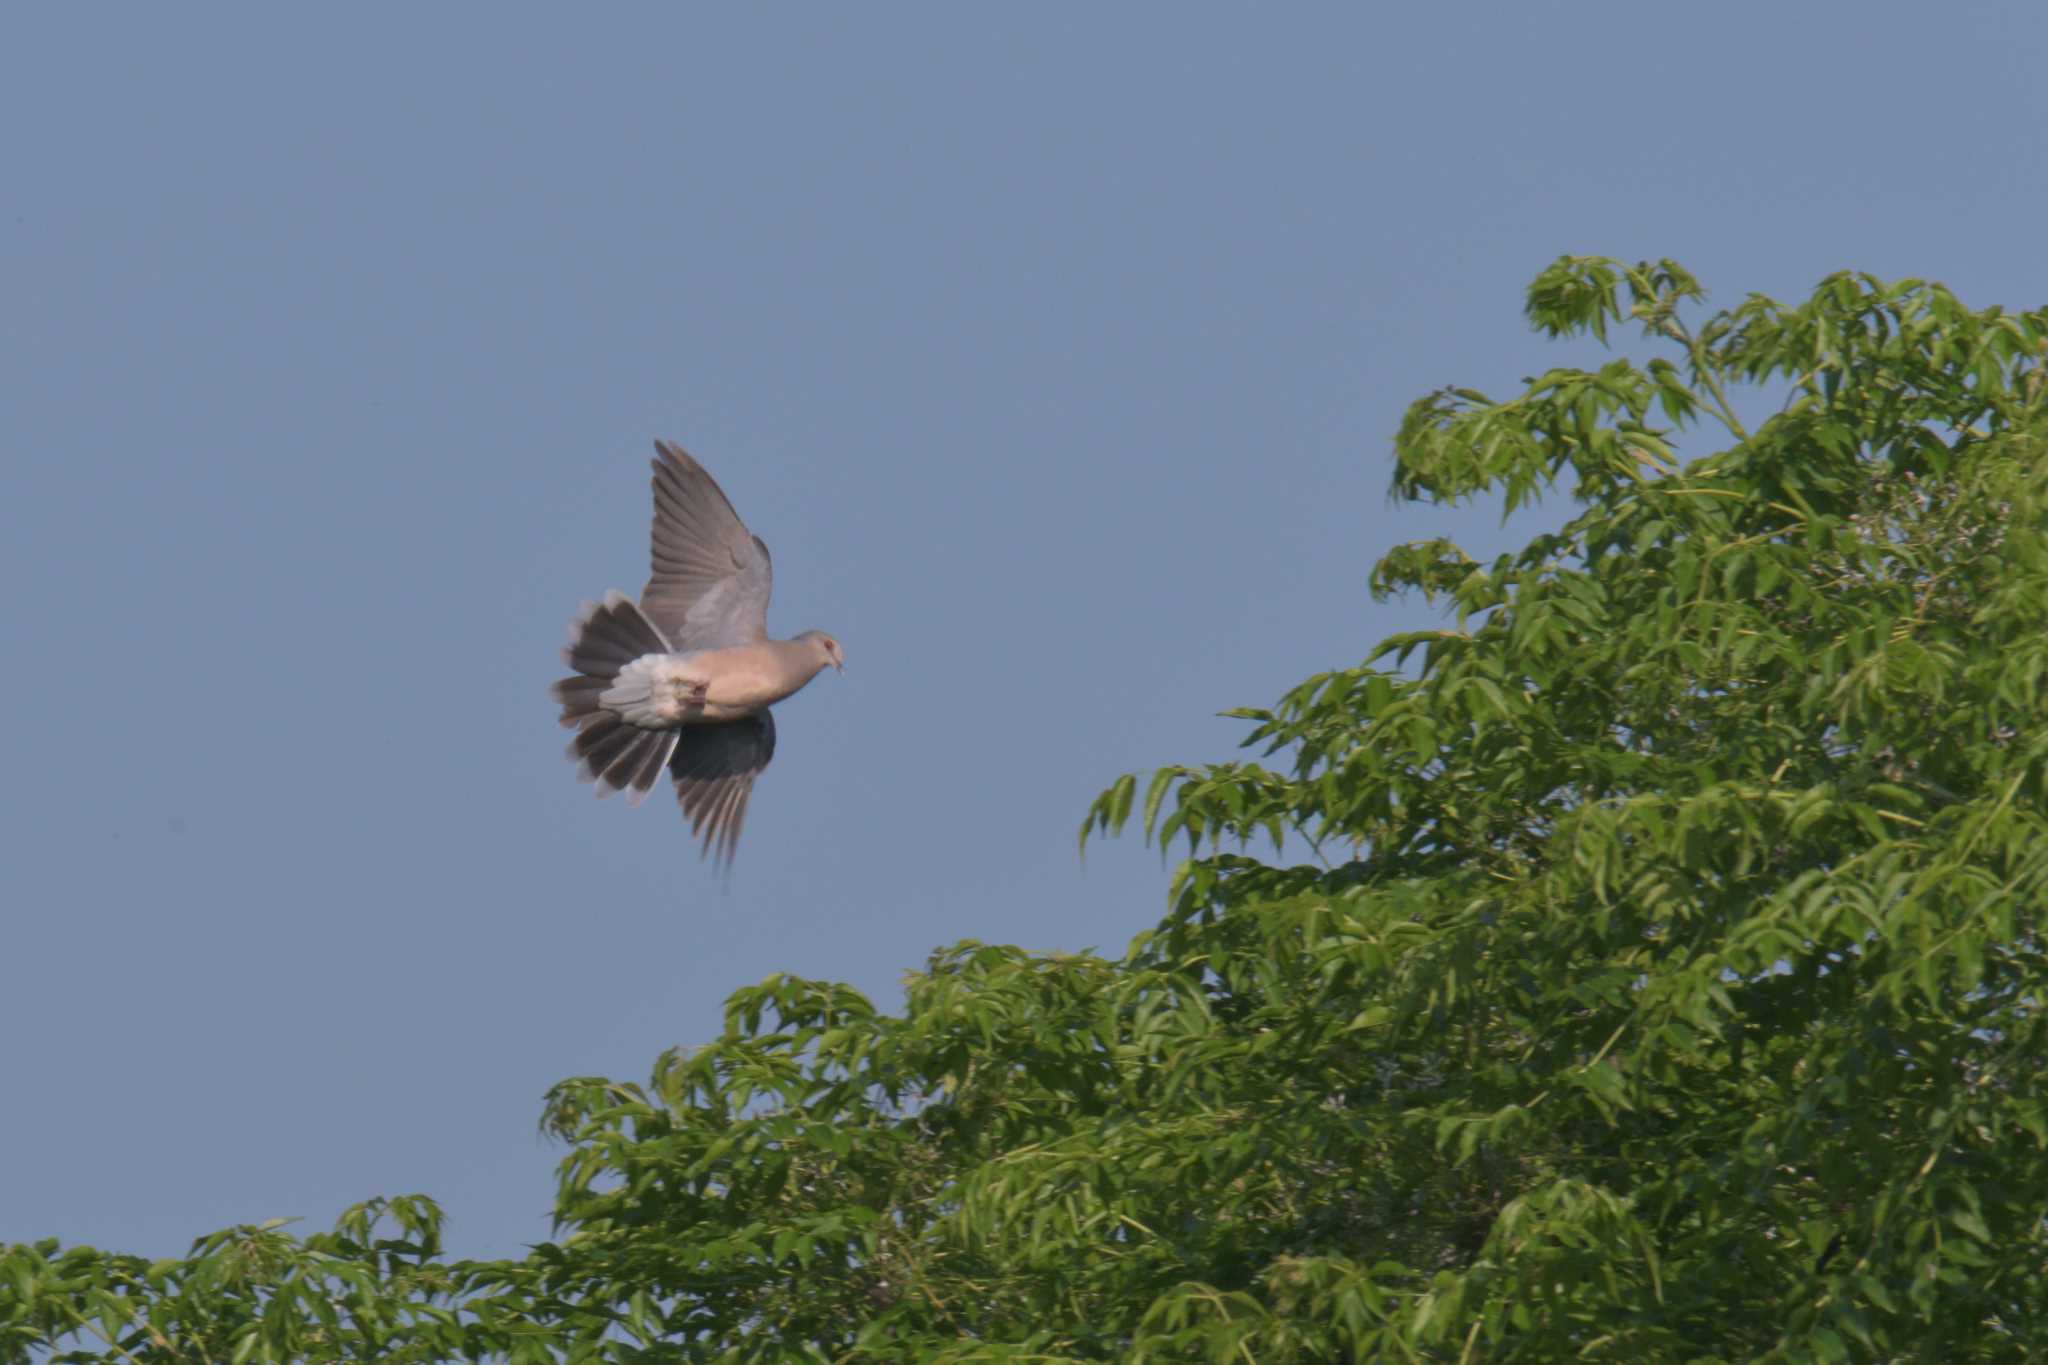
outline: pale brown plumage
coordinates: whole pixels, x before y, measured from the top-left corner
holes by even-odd
[[[578,730],[568,752],[601,797],[622,789],[635,804],[647,794],[665,766],[703,852],[730,864],[754,784],[775,753],[775,725],[768,707],[796,693],[827,665],[844,669],[837,640],[812,630],[786,641],[767,638],[765,617],[772,586],[772,568],[766,544],[749,532],[709,473],[678,446],[658,440],[653,482],[652,573],[637,604],[616,591],[585,607],[574,622],[564,657],[576,674],[553,685],[563,725]]]

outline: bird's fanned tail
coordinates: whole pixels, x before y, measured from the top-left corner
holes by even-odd
[[[602,603],[587,603],[571,625],[570,641],[562,657],[577,673],[554,684],[551,692],[562,707],[560,723],[578,732],[566,751],[577,762],[579,778],[595,783],[600,797],[625,789],[630,803],[638,804],[660,778],[678,741],[674,730],[648,730],[627,723],[598,703],[622,668],[646,654],[668,652],[669,647],[660,633],[632,601],[614,590]]]

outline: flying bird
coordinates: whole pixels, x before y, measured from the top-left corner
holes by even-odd
[[[678,445],[657,440],[653,472],[652,572],[637,604],[616,590],[581,608],[562,656],[576,674],[552,685],[563,725],[578,731],[567,749],[582,780],[594,782],[600,798],[623,789],[635,805],[653,788],[665,767],[704,855],[732,861],[754,782],[773,757],[777,735],[770,707],[799,691],[828,665],[843,672],[842,648],[832,636],[811,629],[785,641],[769,639],[765,625],[773,577],[768,547],[746,528],[711,475]]]

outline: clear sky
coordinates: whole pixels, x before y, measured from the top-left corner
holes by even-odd
[[[1975,304],[2048,303],[2042,87],[2048,5],[1862,3],[1709,5],[14,6],[0,25],[0,702],[0,1240],[48,1236],[164,1255],[218,1225],[292,1214],[322,1226],[354,1199],[421,1190],[446,1203],[455,1251],[495,1255],[545,1236],[556,1150],[535,1135],[542,1091],[569,1074],[642,1077],[661,1048],[708,1039],[727,991],[779,970],[846,980],[891,1003],[902,971],[959,938],[1115,952],[1161,913],[1166,871],[1134,838],[1075,854],[1087,802],[1119,772],[1230,756],[1242,725],[1222,719],[1427,618],[1418,604],[1372,604],[1368,569],[1391,542],[1446,531],[1481,549],[1506,544],[1493,512],[1391,506],[1387,440],[1408,401],[1449,381],[1496,390],[1581,352],[1540,343],[1518,314],[1526,280],[1561,252],[1679,258],[1728,303],[1750,290],[1796,295],[1835,267],[1942,278]],[[775,631],[833,631],[849,663],[787,704],[729,884],[700,863],[665,793],[635,811],[576,783],[545,691],[578,601],[644,580],[651,438],[661,434],[697,453],[776,556]]]

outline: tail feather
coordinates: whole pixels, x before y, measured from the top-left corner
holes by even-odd
[[[568,746],[570,756],[578,760],[580,778],[590,781],[601,781],[613,762],[631,747],[640,732],[611,716],[601,716],[581,730]]]
[[[571,627],[563,657],[577,675],[557,681],[550,690],[561,706],[560,723],[577,731],[566,752],[577,764],[580,779],[595,783],[600,797],[625,789],[630,803],[638,804],[661,777],[678,740],[674,731],[649,730],[627,723],[601,703],[622,669],[644,655],[669,653],[669,643],[632,600],[614,590],[600,603],[586,603]]]
[[[633,659],[650,652],[665,653],[669,647],[660,632],[629,597],[615,590],[608,592],[601,604],[586,605],[572,631],[572,640],[563,653],[566,661],[580,672],[597,674],[617,671]]]
[[[553,684],[552,693],[562,706],[561,723],[574,729],[589,717],[603,713],[598,700],[624,667],[645,654],[670,652],[668,643],[632,600],[614,590],[600,603],[586,603],[570,628],[570,641],[563,651],[563,659],[578,675]]]
[[[618,791],[627,790],[629,803],[637,805],[660,779],[678,739],[675,731],[651,731],[632,726],[607,713],[600,713],[581,729],[568,747],[567,754],[577,762],[579,779],[595,783],[601,798]]]
[[[599,699],[609,684],[605,679],[579,676],[558,681],[551,689],[554,696],[563,706],[561,722],[565,727],[575,728],[588,718],[599,713]]]
[[[630,789],[628,800],[630,804],[638,804],[664,776],[672,754],[681,737],[676,731],[654,733],[661,742],[654,745],[641,745],[638,750],[643,760],[639,768],[633,771],[626,784]]]

